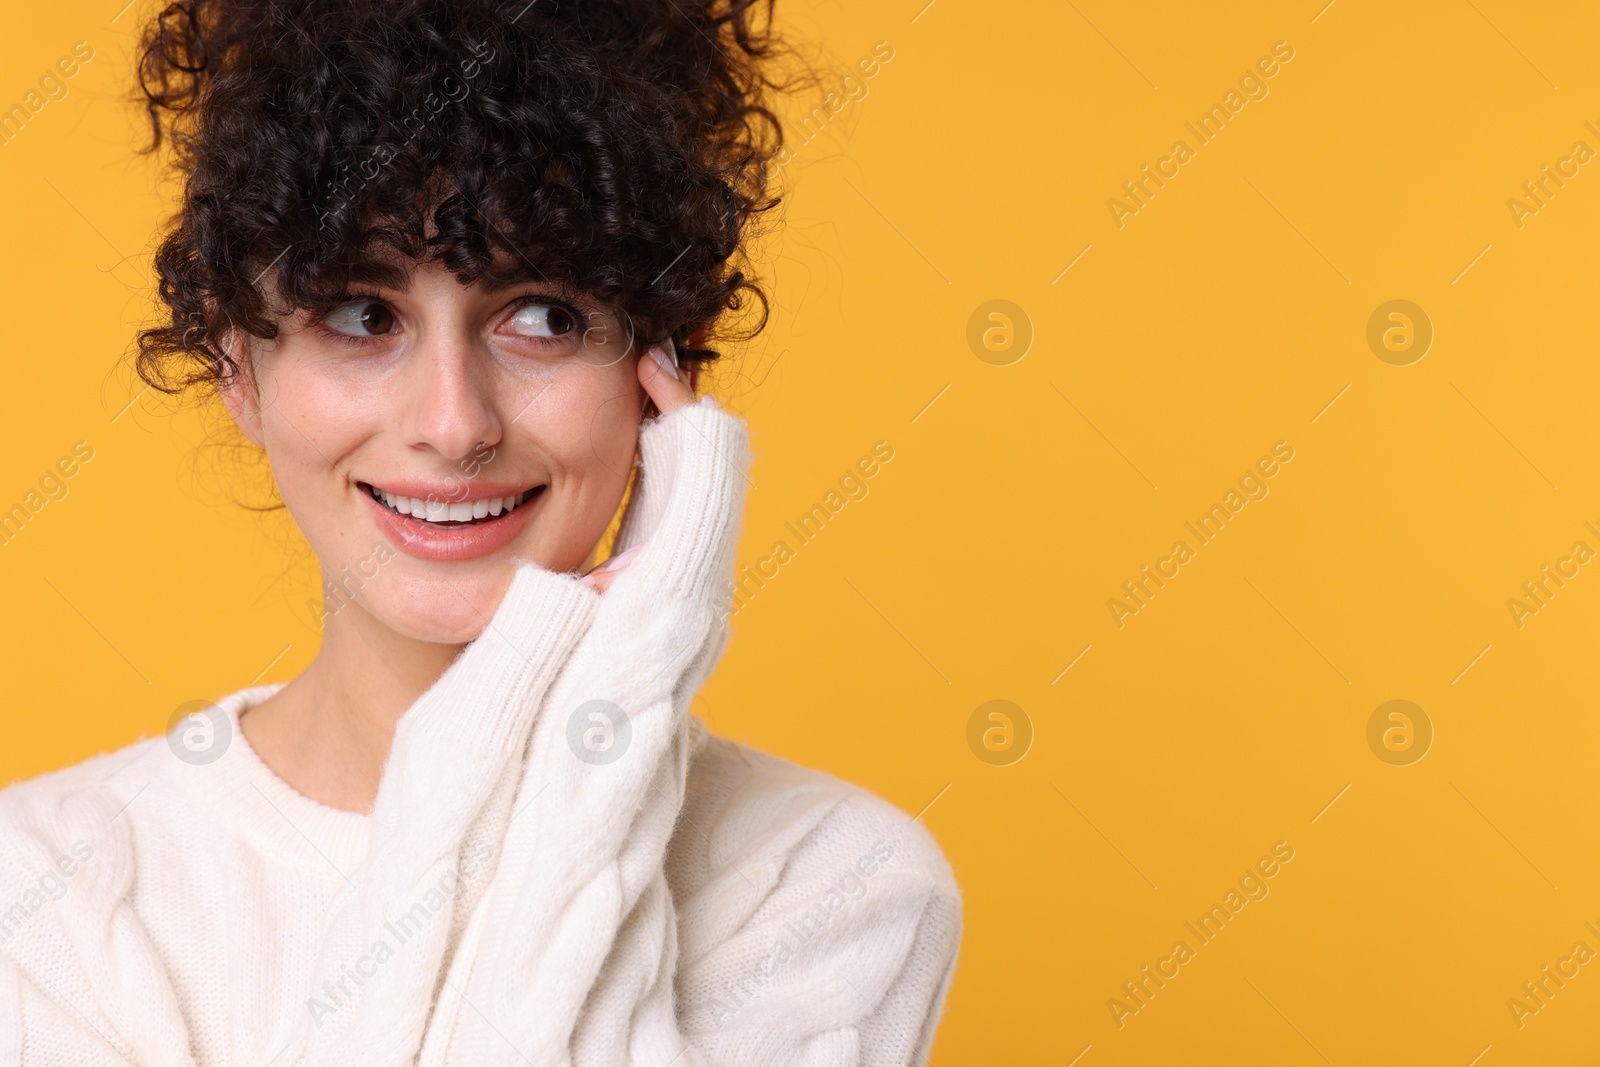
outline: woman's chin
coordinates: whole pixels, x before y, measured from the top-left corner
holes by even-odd
[[[444,644],[466,644],[482,634],[498,610],[522,560],[553,570],[571,571],[582,565],[581,558],[568,561],[569,552],[552,561],[547,555],[524,548],[514,553],[501,553],[490,559],[458,563],[421,562],[398,556],[377,577],[366,581],[352,600],[364,610],[363,626],[375,624],[408,639]]]
[[[502,574],[476,576],[446,583],[422,582],[399,584],[366,601],[367,610],[380,624],[407,638],[441,644],[464,644],[479,637],[495,614],[514,574],[508,566]]]
[[[436,617],[422,616],[411,616],[390,621],[390,628],[410,639],[440,644],[465,644],[477,639],[487,628],[492,612],[483,615],[477,615],[467,618],[442,620]]]

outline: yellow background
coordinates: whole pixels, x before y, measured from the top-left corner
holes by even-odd
[[[881,439],[895,457],[737,616],[730,651],[696,707],[717,731],[863,784],[922,818],[944,845],[965,890],[965,938],[935,1063],[1580,1064],[1600,1054],[1600,962],[1591,962],[1520,1029],[1506,1003],[1600,925],[1595,638],[1600,627],[1600,565],[1590,563],[1519,630],[1506,602],[1600,525],[1595,308],[1600,164],[1590,163],[1520,229],[1506,203],[1600,124],[1593,6],[1480,0],[1229,5],[780,0],[789,27],[839,73],[886,40],[895,55],[814,137],[794,128],[787,220],[763,253],[778,304],[771,330],[724,371],[717,388],[751,423],[758,457],[741,552],[753,562]],[[32,775],[159,731],[178,704],[297,673],[317,646],[303,607],[317,576],[288,523],[235,505],[260,499],[262,471],[218,444],[217,415],[137,398],[123,354],[149,309],[149,252],[167,204],[149,161],[133,157],[127,54],[138,9],[77,1],[12,9],[0,45],[0,102],[16,101],[79,38],[98,55],[0,154],[1,295],[0,507],[10,507],[80,438],[96,456],[0,555],[7,698],[0,780]],[[1296,457],[1122,629],[1105,605],[1279,439]],[[1120,1030],[1107,1004],[1279,840],[1295,859]],[[1280,39],[1295,57],[1120,230],[1106,202],[1159,158]],[[1426,357],[1404,368],[1380,362],[1364,340],[1369,314],[1392,298],[1418,303],[1437,331]],[[998,298],[1022,307],[1035,330],[1031,350],[1007,367],[980,361],[965,339],[973,309]],[[1436,734],[1420,762],[1393,767],[1367,747],[1367,718],[1391,698],[1419,704]],[[994,698],[1020,705],[1036,735],[1021,761],[993,767],[967,747],[968,716]]]

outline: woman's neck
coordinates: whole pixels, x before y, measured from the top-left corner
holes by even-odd
[[[302,795],[333,808],[365,814],[371,811],[400,716],[440,677],[464,646],[415,640],[388,627],[356,604],[327,618],[322,646],[310,666],[280,691],[243,714],[239,723],[246,740],[274,773]]]

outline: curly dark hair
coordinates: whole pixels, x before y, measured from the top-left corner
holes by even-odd
[[[439,261],[462,282],[547,280],[567,293],[584,294],[625,316],[640,345],[672,338],[691,367],[720,355],[703,347],[727,311],[760,311],[736,336],[747,341],[766,325],[769,307],[763,288],[737,267],[758,216],[779,204],[768,192],[769,163],[783,146],[782,128],[766,102],[768,90],[782,89],[770,62],[784,49],[772,31],[773,0],[188,0],[167,6],[144,30],[138,57],[140,94],[151,123],[150,153],[167,141],[184,184],[181,206],[155,257],[160,296],[171,316],[138,335],[137,373],[152,387],[171,394],[239,373],[224,341],[232,330],[271,340],[279,312],[327,313],[360,284],[400,285],[395,258]]]

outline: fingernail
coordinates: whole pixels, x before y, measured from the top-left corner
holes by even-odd
[[[716,407],[716,401],[712,394],[704,394],[701,399],[701,404]]]
[[[628,563],[643,547],[643,542],[633,546],[622,553],[609,559],[595,570],[599,571],[609,571],[618,569]]]
[[[649,348],[648,353],[657,362],[661,369],[675,379],[679,379],[675,346],[669,337],[663,344],[654,345]]]

